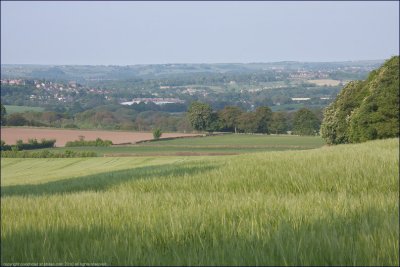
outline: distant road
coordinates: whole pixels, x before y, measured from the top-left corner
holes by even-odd
[[[8,144],[14,144],[18,139],[22,139],[24,141],[35,138],[39,140],[43,138],[48,139],[56,139],[56,146],[59,147],[65,146],[65,142],[78,140],[83,135],[85,140],[95,140],[96,138],[100,138],[104,140],[111,140],[113,144],[130,143],[134,143],[140,141],[153,139],[152,133],[148,132],[111,131],[101,130],[71,130],[51,128],[41,128],[19,127],[6,127],[1,129],[1,140],[4,140]],[[166,138],[188,136],[197,136],[200,134],[171,133],[163,133],[161,139]]]

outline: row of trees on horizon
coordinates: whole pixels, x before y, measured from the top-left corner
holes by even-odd
[[[255,111],[244,112],[241,108],[234,106],[227,106],[219,111],[213,111],[209,104],[198,102],[193,102],[188,109],[188,117],[191,124],[194,129],[199,131],[218,132],[252,133],[273,134],[285,134],[289,132],[300,135],[314,135],[318,134],[321,121],[316,114],[307,108],[303,108],[294,113],[293,115],[286,112],[274,112],[267,106],[258,107]]]
[[[213,111],[211,105],[199,102],[193,102],[189,107],[188,111],[177,116],[172,116],[164,113],[156,112],[145,112],[137,114],[124,114],[122,113],[131,110],[124,108],[113,111],[109,110],[91,110],[83,112],[72,118],[64,114],[49,111],[39,112],[28,112],[7,114],[6,110],[2,104],[2,111],[1,124],[4,126],[34,126],[72,128],[91,128],[149,131],[159,127],[163,132],[172,131],[181,131],[186,132],[195,131],[249,133],[278,134],[284,134],[292,132],[296,134],[305,135],[317,135],[322,118],[321,110],[311,110],[304,108],[296,112],[273,112],[269,107],[265,106],[259,107],[253,111],[245,111],[239,107],[235,106],[227,106],[218,111]],[[80,127],[77,125],[87,125],[90,127]]]

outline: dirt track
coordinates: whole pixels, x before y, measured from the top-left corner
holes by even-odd
[[[9,127],[5,128],[1,128],[1,140],[4,140],[8,144],[14,144],[19,138],[26,142],[29,139],[35,138],[39,140],[43,138],[48,139],[56,139],[56,147],[63,147],[67,141],[79,140],[79,136],[84,136],[86,140],[94,140],[98,138],[110,140],[115,144],[128,143],[134,143],[140,141],[153,139],[152,133],[137,132],[119,131],[91,130],[76,130],[54,129],[41,128],[15,127]],[[199,134],[170,133],[163,133],[161,138],[166,138],[188,136],[196,136]]]

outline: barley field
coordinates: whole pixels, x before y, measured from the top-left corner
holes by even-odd
[[[58,159],[1,159],[1,265],[20,263],[63,264],[85,263],[109,265],[341,265],[399,265],[399,139],[388,139],[353,145],[342,145],[299,151],[283,151],[212,157],[153,157]]]

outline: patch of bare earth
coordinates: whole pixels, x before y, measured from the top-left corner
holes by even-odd
[[[65,146],[66,142],[71,141],[79,140],[79,138],[83,136],[85,140],[95,140],[98,138],[105,140],[111,140],[113,144],[134,143],[145,140],[149,140],[153,139],[152,133],[140,132],[116,131],[94,130],[76,130],[54,129],[41,128],[15,127],[7,127],[5,128],[1,128],[1,140],[5,141],[5,143],[11,145],[16,143],[16,141],[20,139],[26,142],[30,139],[36,138],[37,140],[46,139],[56,139],[56,146],[61,147]],[[161,139],[165,138],[184,137],[197,136],[200,134],[172,133],[163,133]]]

